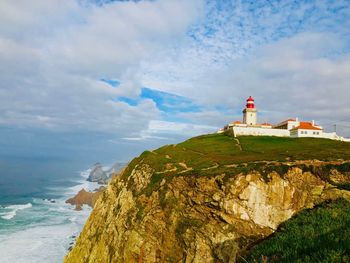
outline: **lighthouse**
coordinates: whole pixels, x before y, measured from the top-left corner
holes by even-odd
[[[250,95],[249,97],[246,102],[247,102],[246,107],[243,111],[243,123],[249,125],[256,125],[257,123],[257,110],[255,107],[254,100]]]
[[[257,110],[255,107],[254,99],[250,96],[246,101],[246,106],[243,112],[243,123],[240,121],[235,121],[231,122],[224,126],[224,128],[219,130],[218,133],[224,133],[235,137],[240,136],[266,136],[289,137],[295,138],[300,137],[305,137],[322,138],[342,141],[346,142],[350,142],[350,138],[345,138],[338,135],[334,132],[330,133],[325,132],[321,126],[316,125],[314,121],[308,122],[303,121],[299,121],[298,118],[292,119],[288,119],[279,123],[276,125],[272,125],[268,123],[257,124]]]

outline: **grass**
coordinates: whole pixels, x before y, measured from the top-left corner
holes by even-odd
[[[206,176],[224,174],[229,177],[242,173],[247,173],[253,170],[260,172],[264,176],[272,171],[276,171],[282,175],[289,169],[288,165],[283,164],[283,162],[297,160],[308,160],[315,159],[324,161],[339,160],[350,160],[350,143],[335,141],[326,139],[306,138],[292,138],[253,136],[244,136],[236,138],[221,134],[209,134],[192,138],[176,145],[166,145],[154,151],[146,151],[132,161],[122,176],[126,179],[137,164],[141,162],[150,165],[154,171],[150,184],[145,191],[148,196],[158,187],[163,178],[167,180],[171,180],[173,176],[185,175],[190,176]],[[344,169],[349,172],[349,165]],[[344,189],[350,187],[347,185],[343,185]],[[271,160],[275,164],[268,164]],[[276,161],[282,164],[276,165]]]
[[[145,190],[146,195],[149,196],[151,195],[155,187],[157,187],[160,183],[162,181],[163,177],[161,174],[154,174],[151,179],[151,180],[147,186]]]
[[[217,182],[219,186],[224,184],[226,180],[241,173],[246,174],[254,170],[260,173],[266,181],[270,180],[267,175],[273,171],[279,173],[282,177],[292,166],[297,166],[305,172],[309,171],[337,187],[350,190],[350,183],[342,183],[332,182],[330,174],[334,168],[346,176],[350,176],[350,143],[329,140],[325,139],[303,138],[257,137],[249,136],[235,138],[221,134],[210,134],[192,138],[176,145],[166,145],[153,151],[146,151],[132,161],[126,169],[122,176],[122,180],[128,180],[132,171],[137,165],[147,164],[154,170],[149,185],[136,195],[145,194],[149,196],[160,187],[161,180],[170,181],[176,176],[208,176],[225,174],[225,176]],[[343,199],[332,203],[325,203],[315,209],[302,212],[297,216],[286,222],[280,227],[276,234],[251,249],[245,256],[248,262],[350,262],[350,204]],[[177,237],[181,238],[189,228],[201,228],[202,222],[193,218],[180,218],[177,223],[176,232]],[[159,201],[162,209],[170,209],[179,201],[173,198],[166,198],[166,183],[159,193]],[[290,164],[290,162],[300,160],[315,160],[330,161],[344,160],[343,164],[326,164],[321,166],[306,164]],[[142,208],[137,215],[138,220],[144,212]],[[129,188],[134,182],[129,179]]]
[[[316,159],[323,160],[350,159],[350,143],[331,140],[327,139],[307,138],[294,138],[272,137],[257,137],[247,136],[239,138],[245,156],[244,160],[281,160],[281,161],[286,159],[295,160]]]
[[[173,161],[185,161],[190,166],[198,168],[208,168],[216,164],[223,165],[262,161],[275,161],[298,160],[312,159],[325,160],[350,159],[350,143],[335,141],[326,139],[306,138],[291,138],[255,136],[243,136],[236,139],[222,134],[210,134],[192,138],[175,146],[166,146],[159,149],[154,152],[161,156],[168,155],[172,157]],[[159,160],[156,154],[153,157]]]
[[[334,262],[350,262],[350,203],[344,199],[339,199],[332,202],[326,202],[310,210],[305,210],[289,220],[283,223],[275,233],[265,240],[253,247],[247,254],[243,255],[239,262]]]

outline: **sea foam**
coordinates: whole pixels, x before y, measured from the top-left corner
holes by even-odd
[[[65,200],[72,197],[81,189],[92,190],[99,187],[98,183],[87,182],[86,179],[90,171],[87,170],[80,173],[80,178],[77,178],[75,186],[66,188],[58,187],[59,188],[48,189],[61,196],[53,201],[34,197],[32,203],[20,205],[10,205],[5,207],[1,207],[0,217],[4,219],[9,220],[15,217],[18,211],[29,208],[33,206],[33,208],[28,210],[27,219],[34,222],[19,231],[4,231],[0,236],[0,262],[33,263],[40,263],[44,262],[57,263],[62,262],[65,255],[77,236],[78,236],[92,209],[85,206],[82,211],[75,211],[73,206],[65,203]]]
[[[16,216],[17,212],[17,211],[27,209],[32,207],[32,204],[30,203],[26,203],[28,204],[11,205],[4,208],[5,210],[9,210],[11,211],[7,212],[3,215],[0,217],[6,220],[10,220]]]

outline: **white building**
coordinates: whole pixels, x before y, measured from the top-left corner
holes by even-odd
[[[296,119],[290,119],[283,121],[278,124],[274,126],[273,127],[273,128],[280,129],[285,129],[290,130],[298,126],[299,126],[300,122],[299,122],[298,118],[294,118]]]
[[[259,136],[267,136],[290,137],[307,137],[324,138],[343,141],[350,141],[350,140],[337,135],[335,132],[329,133],[324,132],[322,126],[316,125],[314,121],[308,122],[301,122],[298,118],[286,120],[274,126],[268,123],[257,124],[257,109],[255,108],[254,99],[250,96],[247,100],[246,108],[243,111],[243,122],[237,121],[231,123],[227,125],[222,129],[220,129],[220,133],[224,132],[234,136],[242,136],[246,135]]]
[[[322,137],[323,133],[323,129],[322,128],[318,126],[317,128],[314,124],[315,123],[305,122],[300,122],[299,125],[291,129],[290,130],[290,136],[293,137]]]

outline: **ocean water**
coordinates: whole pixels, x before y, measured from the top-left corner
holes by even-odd
[[[84,205],[83,211],[75,211],[73,206],[65,203],[67,199],[73,196],[81,189],[94,190],[100,186],[96,183],[91,183],[86,181],[89,171],[83,169],[82,164],[78,165],[74,162],[54,160],[10,159],[8,160],[0,160],[0,263],[47,263],[62,262],[70,246],[74,244],[76,235],[78,236],[92,209]]]

